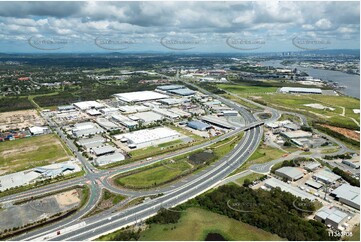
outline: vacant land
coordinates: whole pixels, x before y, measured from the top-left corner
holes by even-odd
[[[33,137],[20,139],[12,141],[4,142],[0,143],[0,165],[2,172],[14,172],[29,169],[38,166],[42,166],[54,163],[65,161],[69,159],[69,151],[63,146],[61,142],[55,134],[51,134]]]
[[[152,224],[150,229],[141,232],[140,240],[151,241],[170,241],[185,240],[192,241],[205,239],[208,233],[218,233],[228,240],[243,240],[247,241],[260,240],[281,240],[281,238],[265,231],[222,215],[220,215],[198,208],[189,208],[183,213],[179,222],[175,224],[168,224],[164,225],[156,224]]]
[[[331,130],[341,134],[348,138],[358,141],[360,141],[360,134],[353,130],[348,130],[350,129],[336,127],[328,125],[322,125],[322,126],[327,128]]]
[[[234,182],[238,185],[243,185],[244,181],[247,179],[251,181],[251,182],[256,180],[266,175],[255,173],[251,173],[253,174],[250,174],[241,178],[238,179]]]
[[[253,86],[244,86],[240,85],[222,84],[218,84],[217,87],[226,91],[237,94],[258,93],[263,93],[276,92],[278,88],[279,87],[271,87]]]
[[[0,114],[0,130],[9,130],[22,129],[33,126],[41,126],[45,124],[45,120],[40,116],[36,110],[25,110],[21,111],[4,112]]]
[[[102,198],[96,206],[87,216],[91,216],[110,208],[119,203],[127,197],[117,194],[113,193],[108,190],[103,190],[102,197]]]
[[[156,184],[162,184],[175,178],[179,176],[191,168],[191,165],[184,161],[176,161],[178,162],[170,163],[168,162],[156,167],[151,168],[134,174],[116,179],[115,181],[117,184],[131,188],[145,188],[158,185]]]

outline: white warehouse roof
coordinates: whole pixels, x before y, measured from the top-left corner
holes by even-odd
[[[307,93],[322,94],[322,90],[319,88],[307,88],[291,87],[282,87],[280,90],[280,92],[289,93]]]
[[[122,93],[114,94],[115,97],[123,101],[128,102],[137,102],[151,100],[155,100],[164,98],[168,98],[169,96],[167,95],[152,91],[140,91],[138,92],[134,92]]]
[[[113,136],[117,139],[119,139],[126,138],[129,142],[129,143],[137,145],[145,143],[149,143],[155,141],[174,137],[178,137],[182,136],[178,132],[173,130],[166,127],[161,127],[157,128],[151,129],[146,129],[123,134]]]
[[[73,105],[82,110],[85,110],[93,108],[100,108],[104,107],[104,105],[96,101],[84,101],[82,102],[78,102],[73,104]]]

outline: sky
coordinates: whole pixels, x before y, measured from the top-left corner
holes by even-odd
[[[359,49],[360,43],[360,3],[356,1],[346,2],[342,1],[302,2],[269,1],[243,2],[148,2],[110,2],[106,1],[56,2],[30,2],[0,2],[0,53],[7,53],[49,53],[144,52],[230,52],[236,53],[248,52],[276,52],[327,49]]]

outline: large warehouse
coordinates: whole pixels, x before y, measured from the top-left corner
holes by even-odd
[[[148,147],[149,146],[156,145],[178,139],[181,137],[181,134],[171,129],[164,127],[158,127],[160,128],[148,129],[140,130],[124,134],[115,135],[114,138],[118,139],[119,140],[127,140],[128,144],[129,147],[136,148]]]
[[[287,179],[288,180],[294,181],[298,180],[302,178],[304,174],[303,173],[299,168],[293,167],[283,167],[281,168],[276,170],[275,173],[275,174],[279,176]]]
[[[199,121],[191,121],[187,123],[187,126],[194,129],[202,131],[204,131],[211,128],[212,126],[206,123]]]
[[[161,99],[165,98],[169,98],[169,96],[167,95],[152,91],[140,91],[136,92],[131,92],[114,94],[115,97],[120,100],[126,102],[139,102],[153,100]]]
[[[322,94],[322,90],[319,88],[307,88],[289,87],[283,87],[278,90],[282,93],[291,93],[308,94]]]
[[[344,184],[342,185],[331,192],[331,195],[337,198],[339,201],[352,207],[359,210],[360,208],[360,188],[358,187],[352,186],[348,184]]]

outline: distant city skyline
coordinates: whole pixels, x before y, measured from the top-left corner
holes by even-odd
[[[359,49],[360,43],[360,3],[356,1],[340,2],[278,2],[274,1],[234,2],[106,2],[82,1],[84,2],[0,2],[0,53],[72,53],[147,52],[206,52],[225,53],[230,52],[239,53],[282,52],[308,50],[335,49]]]

